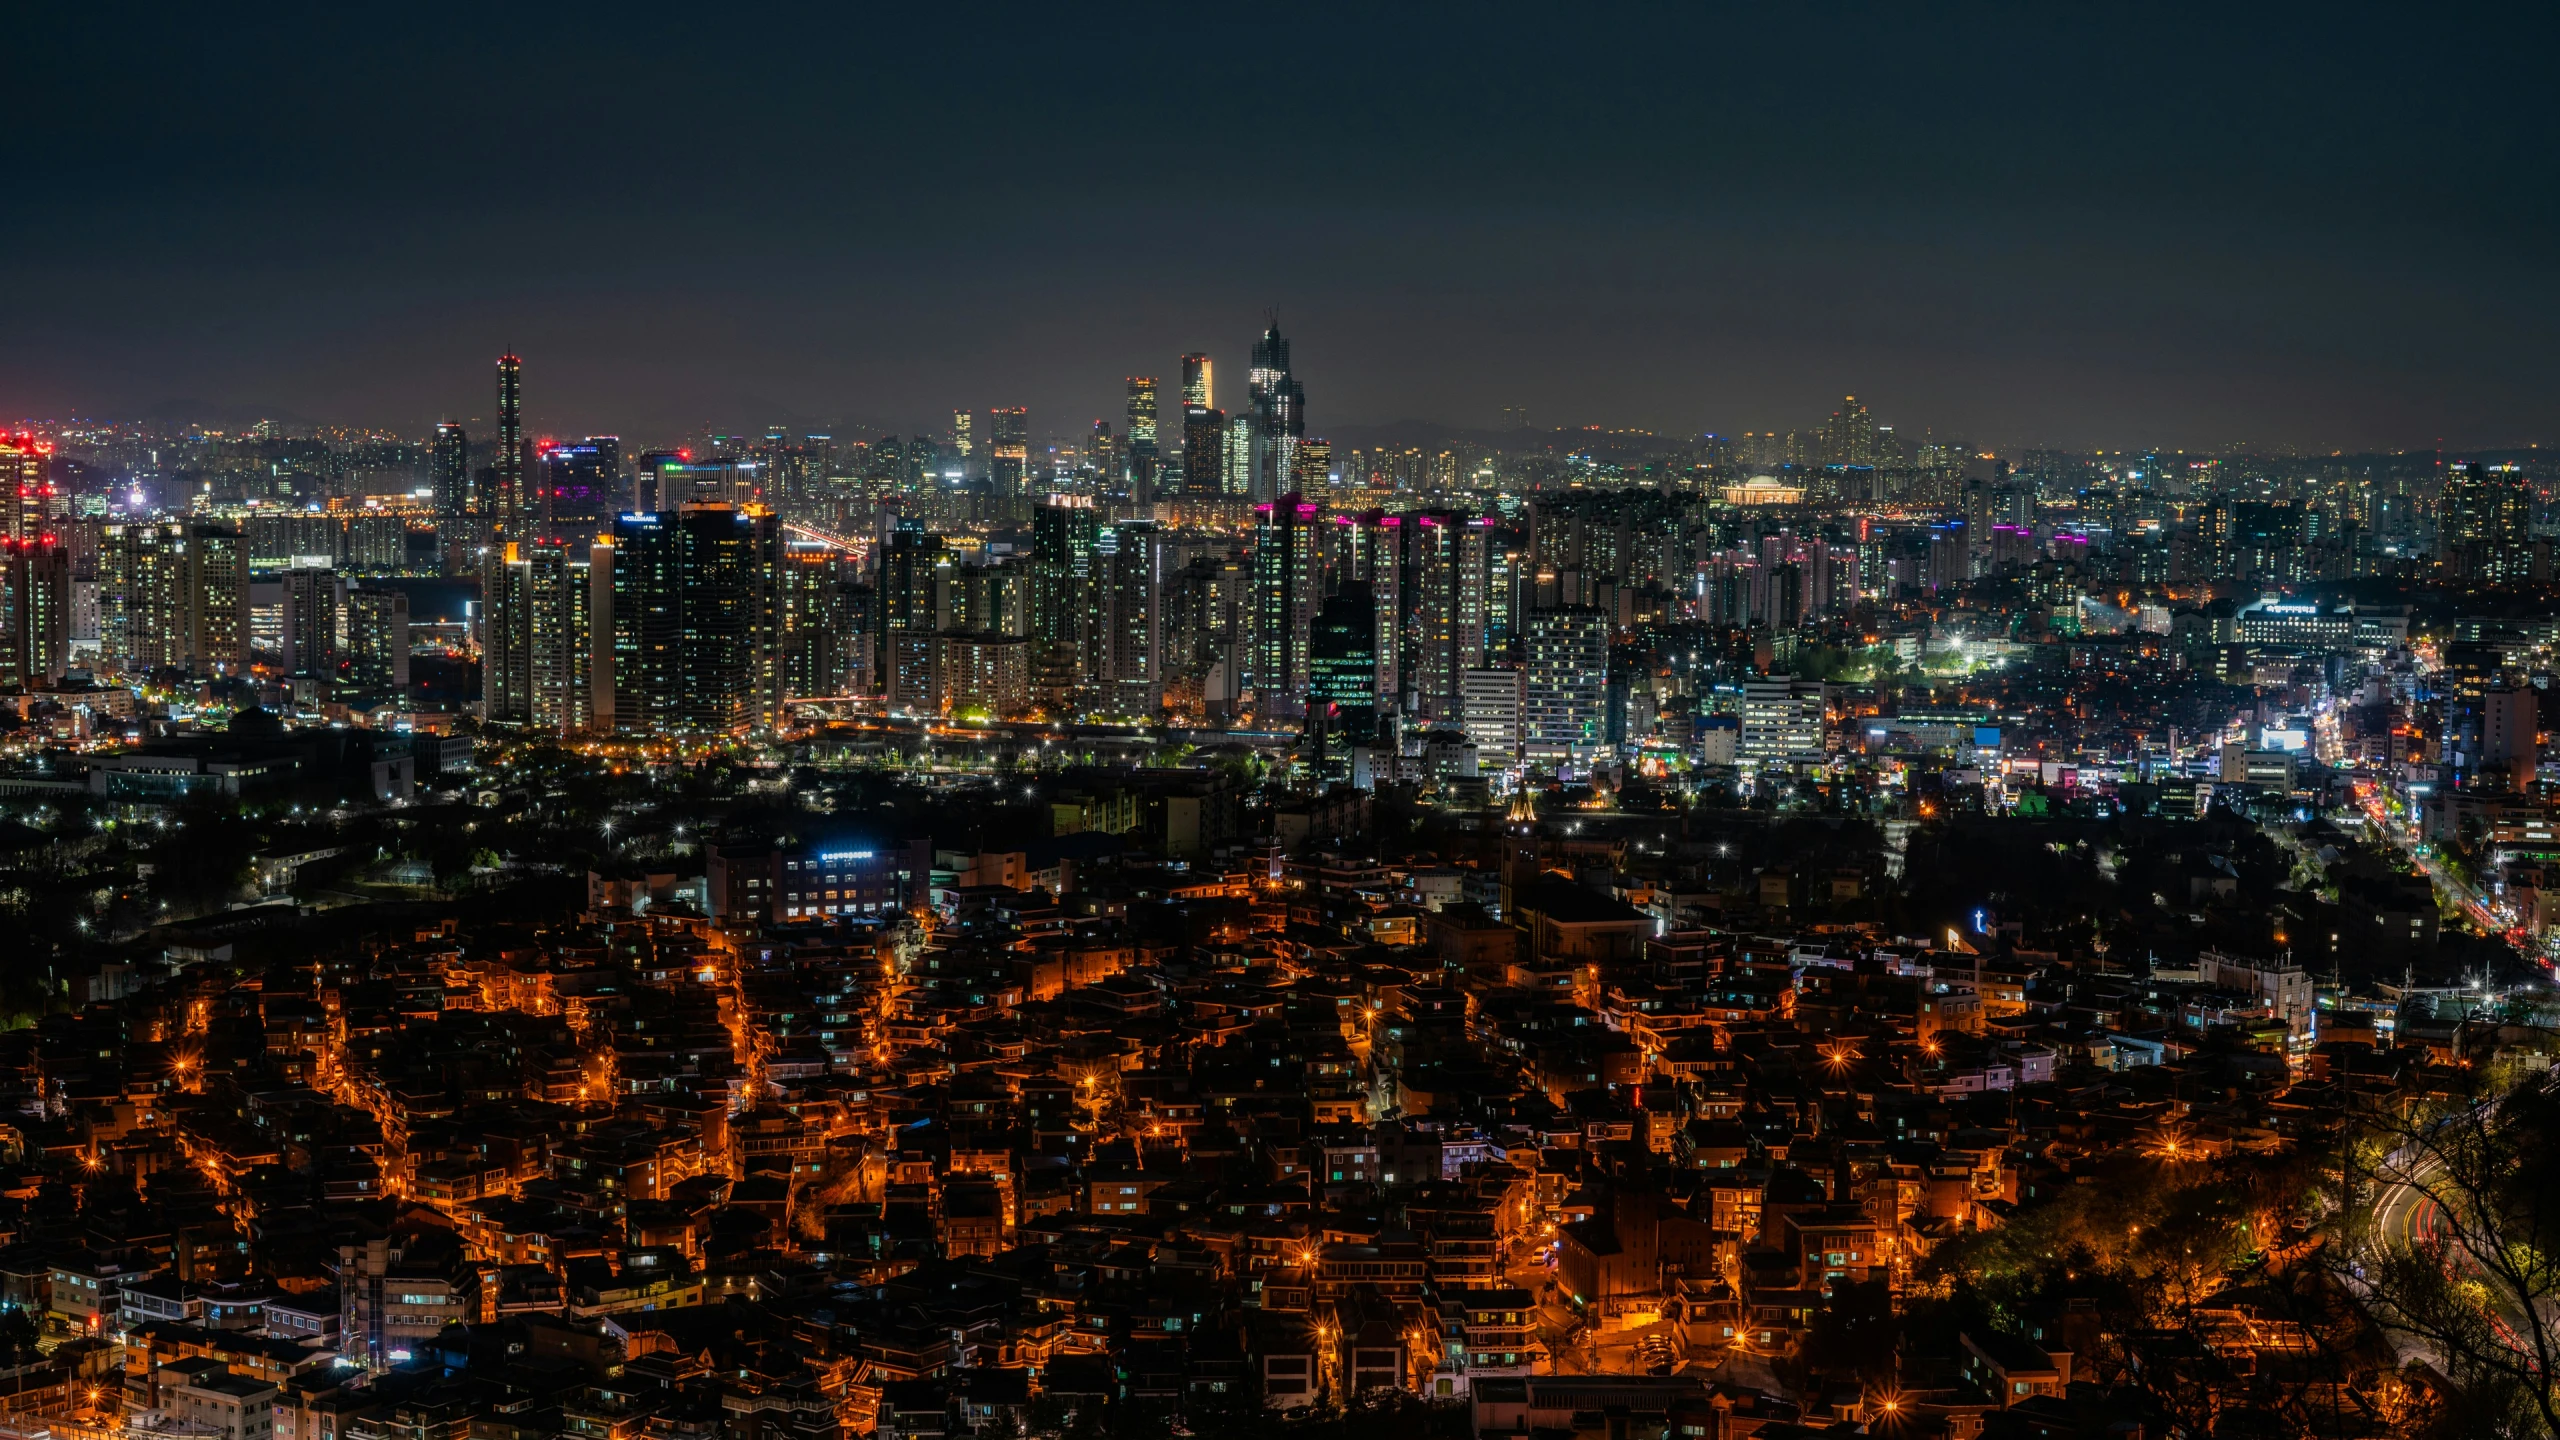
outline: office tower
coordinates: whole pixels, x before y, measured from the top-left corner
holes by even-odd
[[[1332,484],[1330,442],[1320,438],[1302,440],[1293,454],[1291,487],[1303,493],[1320,494]]]
[[[1220,492],[1230,499],[1246,499],[1252,494],[1256,446],[1257,421],[1251,411],[1229,415],[1224,443],[1224,470]]]
[[[69,663],[71,631],[72,563],[69,548],[44,540],[0,539],[0,685],[27,688],[45,687],[59,682]]]
[[[1501,409],[1501,427],[1504,431],[1513,432],[1523,431],[1529,428],[1528,412],[1525,407],[1515,406],[1506,406]]]
[[[1182,403],[1186,409],[1211,409],[1215,407],[1212,360],[1207,354],[1192,353],[1181,356],[1182,390]]]
[[[430,475],[433,504],[439,517],[457,518],[478,513],[479,501],[472,484],[467,435],[463,426],[452,422],[441,422],[436,425],[430,452]]]
[[[540,531],[542,539],[584,547],[609,529],[623,492],[617,437],[603,436],[571,444],[555,444],[539,451]]]
[[[2533,496],[2532,486],[2518,466],[2458,462],[2448,466],[2439,501],[2438,561],[2449,578],[2490,583],[2517,583],[2533,580],[2533,555],[2529,529]]]
[[[1157,416],[1157,380],[1153,377],[1132,376],[1127,379],[1127,413],[1126,418],[1128,495],[1134,503],[1147,504],[1153,499],[1158,457]]]
[[[1096,488],[1101,488],[1120,472],[1121,462],[1118,445],[1107,420],[1096,419],[1093,424],[1085,458],[1086,467]]]
[[[527,519],[527,470],[521,406],[521,361],[512,352],[499,358],[497,376],[496,494],[493,498],[493,519],[506,536],[518,539]]]
[[[827,544],[794,539],[785,541],[780,569],[783,688],[787,699],[831,697],[847,693],[856,657],[853,557]]]
[[[774,722],[780,715],[780,664],[776,651],[780,528],[773,518],[722,505],[687,505],[669,513],[623,516],[616,522],[610,592],[612,611],[613,722],[618,733],[643,735],[728,733]]]
[[[409,596],[402,590],[353,589],[345,595],[345,679],[360,695],[378,702],[398,702],[406,696],[410,681]]]
[[[1226,466],[1227,416],[1220,410],[1198,406],[1185,406],[1182,454],[1185,494],[1206,497],[1218,495],[1223,488]]]
[[[1520,765],[1525,733],[1526,701],[1526,672],[1517,668],[1482,668],[1466,670],[1462,678],[1463,728],[1478,748],[1480,764],[1506,770],[1515,769]]]
[[[1257,501],[1272,501],[1289,487],[1296,468],[1296,449],[1303,437],[1305,425],[1303,389],[1290,370],[1289,342],[1278,331],[1275,318],[1253,348],[1248,387],[1254,434],[1250,495]]]
[[[579,734],[604,728],[597,701],[599,672],[610,632],[608,617],[600,616],[594,567],[600,554],[609,565],[621,557],[618,543],[602,550],[590,543],[543,542],[508,546],[489,595],[483,652],[486,718],[548,733]]]
[[[1378,620],[1373,594],[1367,584],[1351,581],[1322,602],[1310,625],[1307,721],[1310,729],[1321,725],[1327,732],[1355,740],[1367,738],[1374,730],[1377,710]]]
[[[345,582],[335,569],[298,567],[282,574],[283,634],[282,670],[332,685],[339,679],[346,593]]]
[[[686,505],[717,504],[739,507],[755,504],[762,498],[762,467],[755,462],[724,456],[697,461],[682,452],[646,452],[635,465],[635,510],[640,513],[672,513]]]
[[[952,564],[942,536],[926,533],[917,521],[901,521],[875,553],[872,617],[873,686],[895,708],[924,711],[935,708],[933,637],[941,627],[942,590]]]
[[[1796,756],[1819,756],[1825,749],[1824,735],[1826,692],[1821,683],[1796,680],[1783,674],[1744,682],[1738,753],[1746,763],[1781,764]]]
[[[949,440],[950,449],[964,464],[973,454],[975,447],[973,414],[966,410],[955,410]]]
[[[1161,609],[1162,536],[1153,522],[1132,520],[1098,529],[1092,564],[1095,594],[1091,610],[1096,623],[1095,699],[1099,707],[1114,715],[1153,718],[1163,699]]]
[[[1491,520],[1447,511],[1429,511],[1412,517],[1408,551],[1413,580],[1406,613],[1409,660],[1404,684],[1413,694],[1417,715],[1428,722],[1458,722],[1462,717],[1461,677],[1465,671],[1485,665]]]
[[[1031,586],[1031,680],[1034,702],[1053,711],[1063,711],[1090,674],[1086,664],[1087,637],[1091,624],[1089,593],[1094,551],[1099,539],[1099,515],[1087,497],[1057,496],[1034,511]]]
[[[1028,470],[1027,408],[1018,406],[991,410],[989,417],[989,477],[995,494],[1007,497],[1020,496],[1024,491]]]
[[[1257,506],[1254,603],[1255,647],[1250,685],[1257,693],[1260,712],[1266,722],[1302,716],[1308,677],[1309,630],[1322,595],[1321,541],[1317,531],[1321,509],[1294,492]]]
[[[58,497],[50,469],[54,445],[24,430],[13,434],[0,434],[0,486],[10,508],[0,523],[6,526],[0,538],[19,541],[39,541],[56,531]]]
[[[1541,611],[1531,617],[1526,628],[1525,705],[1523,751],[1526,760],[1563,765],[1587,761],[1596,755],[1606,736],[1604,713],[1609,625],[1606,617],[1591,609],[1575,608]]]
[[[1998,523],[2009,488],[2009,469],[2006,461],[1987,454],[1966,459],[1961,479],[1963,503],[1963,535],[1968,547],[1969,576],[1983,574],[1988,564],[1994,524]]]

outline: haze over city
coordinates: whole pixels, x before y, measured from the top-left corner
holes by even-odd
[[[1570,21],[1538,7],[1308,12],[1282,25],[1247,7],[1094,19],[1042,8],[759,18],[645,5],[603,10],[219,13],[58,7],[25,18],[17,49],[44,57],[0,102],[42,217],[0,237],[16,336],[0,372],[11,415],[278,414],[406,431],[487,408],[463,374],[501,347],[541,356],[552,376],[533,423],[566,434],[817,423],[908,429],[958,404],[1024,405],[1059,434],[1114,409],[1116,379],[1196,348],[1235,363],[1264,309],[1279,306],[1335,425],[1487,427],[1511,404],[1546,424],[1724,432],[1786,426],[1855,390],[1899,422],[2006,446],[2338,449],[2516,445],[2552,434],[2553,218],[2550,117],[2529,103],[2542,15],[2488,25],[2385,8],[2107,15],[2033,7],[1619,13]]]

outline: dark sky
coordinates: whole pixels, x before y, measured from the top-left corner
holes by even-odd
[[[490,358],[518,348],[536,428],[665,436],[700,426],[846,420],[940,429],[951,407],[1027,403],[1043,437],[1119,412],[1121,378],[1209,348],[1229,400],[1266,306],[1293,337],[1314,431],[1414,420],[1487,428],[1513,403],[1539,423],[1729,431],[1810,425],[1853,389],[1889,424],[1996,444],[2360,447],[2514,442],[2560,436],[2560,278],[2548,20],[2302,8],[1816,6],[1540,7],[810,7],[815,16],[701,2],[680,6],[43,7],[15,16],[0,110],[16,173],[0,242],[11,311],[0,359],[0,414],[128,416],[181,400],[418,430],[442,415],[487,416]]]

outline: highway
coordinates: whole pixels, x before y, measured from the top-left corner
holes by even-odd
[[[2446,1227],[2443,1209],[2429,1192],[2443,1183],[2441,1160],[2414,1141],[2395,1151],[2385,1162],[2380,1173],[2390,1176],[2375,1205],[2375,1240],[2380,1246],[2416,1252],[2441,1241],[2447,1245],[2447,1275],[2459,1282],[2480,1269]],[[2484,1289],[2491,1302],[2491,1322],[2503,1342],[2529,1366],[2536,1363],[2522,1332],[2528,1319],[2506,1290],[2489,1284]],[[2410,1335],[2394,1331],[2394,1342],[2403,1348],[2403,1359],[2423,1358],[2442,1369],[2443,1360]],[[2485,1120],[2497,1104],[2494,1100],[2465,1115],[2439,1122],[2439,1126],[2470,1123],[2475,1115]]]

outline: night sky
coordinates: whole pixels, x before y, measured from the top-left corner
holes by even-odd
[[[1776,19],[1579,7],[1321,8],[912,7],[782,19],[737,6],[331,8],[42,6],[14,16],[1,102],[16,175],[0,252],[10,284],[0,414],[54,416],[257,410],[418,431],[441,416],[487,417],[491,357],[518,348],[535,429],[663,437],[702,427],[845,422],[940,430],[953,406],[1029,405],[1040,437],[1119,415],[1121,378],[1207,347],[1230,405],[1266,306],[1293,338],[1314,434],[1414,420],[1488,429],[1513,404],[1538,423],[1729,431],[1810,426],[1853,389],[1889,424],[2003,446],[2468,446],[2560,438],[2560,275],[2547,19],[2263,7],[1786,8]]]

